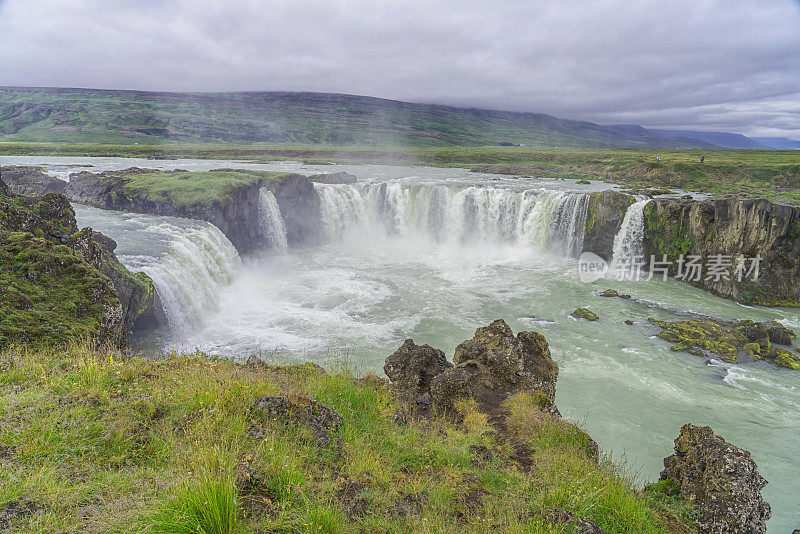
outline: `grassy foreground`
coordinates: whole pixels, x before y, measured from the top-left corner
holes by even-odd
[[[481,171],[549,177],[598,179],[634,187],[673,187],[721,195],[740,194],[800,203],[800,151],[744,150],[608,149],[545,149],[525,147],[448,147],[430,148],[340,147],[313,145],[199,145],[185,144],[163,145],[34,143],[0,143],[0,155],[116,156],[120,157],[238,159],[261,161],[288,159],[349,163],[372,163],[466,167]]]
[[[10,532],[328,532],[576,532],[575,522],[553,523],[545,510],[561,509],[596,523],[608,533],[690,532],[679,517],[686,517],[686,508],[659,485],[646,492],[637,491],[620,467],[592,458],[582,431],[541,411],[534,397],[519,394],[509,401],[508,438],[503,440],[471,403],[462,403],[463,425],[439,419],[401,424],[395,423],[396,405],[385,382],[371,374],[359,378],[343,366],[327,374],[312,364],[284,367],[239,364],[198,354],[169,356],[157,361],[128,357],[119,352],[73,345],[58,350],[11,349],[0,355],[0,524]],[[275,420],[255,423],[250,408],[256,396],[304,394],[337,410],[343,419],[329,446],[317,445],[306,428]],[[527,461],[519,462],[508,444],[512,440],[531,451]],[[475,457],[476,446],[486,446],[492,457]]]

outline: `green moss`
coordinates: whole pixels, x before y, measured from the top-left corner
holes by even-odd
[[[697,355],[713,354],[727,362],[736,363],[741,352],[747,352],[757,360],[764,359],[783,367],[794,369],[800,368],[796,361],[799,357],[788,351],[771,347],[768,339],[758,342],[750,342],[743,332],[759,325],[751,321],[742,321],[738,323],[729,323],[707,319],[702,319],[676,322],[660,321],[650,317],[647,321],[663,329],[656,336],[673,344],[671,350],[691,353]]]
[[[31,343],[35,345],[49,345],[61,343],[77,337],[94,338],[101,334],[101,321],[107,306],[113,307],[120,304],[108,279],[65,246],[57,245],[28,233],[0,231],[0,327],[0,348],[13,343]]]
[[[800,365],[797,361],[798,356],[784,349],[775,349],[777,352],[774,362],[776,365],[794,370],[800,370]]]
[[[674,262],[681,256],[687,255],[691,252],[694,245],[694,240],[690,237],[686,235],[686,229],[682,222],[668,223],[664,214],[659,215],[657,208],[654,203],[648,203],[645,207],[643,212],[646,226],[646,234],[661,255],[666,255],[669,260]]]
[[[740,296],[739,301],[745,304],[772,307],[800,307],[800,301],[785,298],[781,295],[766,290],[755,283],[751,280],[745,279],[743,284],[740,287]]]
[[[760,359],[762,348],[759,343],[746,343],[743,348],[749,353],[757,359]]]
[[[578,308],[569,315],[577,319],[583,319],[589,321],[597,321],[599,318],[599,316],[587,308],[580,307],[582,308]]]
[[[793,239],[800,237],[800,219],[793,222],[789,228],[787,232],[787,236]]]
[[[123,185],[119,192],[130,198],[169,204],[180,209],[190,209],[199,207],[208,208],[215,204],[224,205],[233,201],[235,193],[242,188],[278,179],[286,173],[227,169],[202,172],[159,172],[139,174],[125,174],[123,180]]]
[[[593,229],[597,219],[597,213],[598,195],[594,192],[589,198],[587,210],[586,235],[587,234],[591,233]]]

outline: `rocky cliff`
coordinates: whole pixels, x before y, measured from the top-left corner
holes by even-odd
[[[71,174],[65,193],[71,200],[100,208],[151,214],[201,219],[212,223],[222,231],[240,252],[251,251],[260,244],[262,239],[259,222],[259,190],[262,185],[259,179],[237,187],[231,191],[224,201],[215,201],[209,191],[210,202],[184,203],[172,202],[168,195],[156,195],[144,190],[127,187],[132,178],[138,175],[163,175],[165,181],[181,172],[161,172],[150,169],[129,168],[123,171],[109,171],[101,173],[82,172]]]
[[[11,193],[0,179],[0,295],[0,347],[19,342],[41,345],[63,342],[80,337],[120,346],[126,345],[126,334],[134,328],[154,324],[156,306],[153,282],[143,273],[132,274],[114,257],[112,240],[89,229],[78,231],[73,210],[65,196],[53,193],[38,197],[24,197]]]
[[[260,188],[266,187],[273,191],[284,218],[289,244],[317,243],[320,233],[319,198],[311,181],[300,175],[226,169],[205,172],[165,171],[131,168],[126,170],[97,173],[82,172],[72,174],[65,194],[74,201],[105,209],[200,219],[210,222],[222,231],[240,253],[246,253],[262,247],[264,238],[261,223]]]
[[[777,203],[766,199],[746,199],[730,198],[710,200],[699,200],[671,197],[656,197],[645,205],[643,251],[646,264],[653,255],[660,261],[665,254],[672,266],[669,271],[670,276],[680,275],[680,259],[695,255],[704,268],[686,282],[723,297],[747,304],[774,306],[800,306],[800,207]],[[619,232],[626,210],[636,199],[631,195],[609,190],[590,195],[583,250],[597,254],[607,260],[611,259],[615,234]],[[717,277],[708,269],[718,255],[727,263],[729,275]],[[745,256],[741,280],[736,271],[736,256]],[[756,256],[760,257],[757,279],[754,271],[748,273]]]
[[[611,259],[614,239],[621,226],[627,208],[635,202],[635,198],[631,195],[612,190],[592,193],[589,198],[583,251],[591,252],[607,260]]]
[[[673,198],[655,198],[645,206],[644,250],[646,258],[655,255],[660,259],[664,254],[673,264],[669,274],[678,275],[678,262],[681,256],[699,256],[704,267],[699,276],[687,281],[707,291],[747,304],[774,306],[800,306],[800,207],[780,204],[764,199],[741,199],[731,198],[701,201]],[[730,276],[717,277],[708,268],[720,254],[730,265]],[[736,273],[737,259],[741,254],[746,259],[740,276]],[[748,259],[760,256],[758,271],[748,272],[754,264]]]
[[[284,220],[289,245],[295,245],[318,244],[321,240],[322,230],[320,215],[320,197],[313,184],[309,179],[301,175],[290,174],[264,184],[268,189],[272,191],[275,196]]]

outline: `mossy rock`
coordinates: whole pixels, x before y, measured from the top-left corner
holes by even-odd
[[[777,354],[773,362],[777,366],[795,370],[800,370],[800,364],[797,360],[798,356],[784,349],[776,349]]]
[[[122,307],[110,281],[69,248],[23,232],[0,232],[0,286],[4,295],[0,302],[0,347],[21,343],[37,346],[55,345],[77,338],[84,338],[124,346],[125,332],[122,320]]]
[[[750,343],[746,343],[743,348],[756,359],[761,359],[761,355],[762,349],[761,345],[758,343],[752,342]]]
[[[576,319],[583,319],[589,321],[597,321],[599,318],[599,316],[587,308],[579,307],[570,314],[570,316]]]
[[[673,344],[670,350],[685,352],[699,356],[713,355],[726,362],[735,363],[748,360],[747,355],[752,356],[753,360],[765,359],[783,367],[794,369],[798,368],[797,356],[788,351],[771,347],[770,341],[766,334],[765,323],[756,323],[752,321],[743,321],[732,323],[710,319],[700,319],[676,322],[660,321],[650,317],[647,321],[663,329],[656,336]]]

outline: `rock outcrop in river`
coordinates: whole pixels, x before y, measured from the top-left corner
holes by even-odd
[[[278,179],[265,184],[266,188],[272,191],[275,197],[285,224],[287,241],[289,245],[317,244],[321,241],[322,227],[320,216],[320,197],[309,178],[296,174],[287,174]]]
[[[123,171],[108,171],[100,173],[81,172],[72,174],[65,193],[71,200],[100,208],[199,219],[212,223],[223,232],[240,253],[252,251],[263,245],[263,231],[261,224],[259,192],[262,187],[270,189],[275,196],[284,219],[289,245],[319,242],[320,235],[319,196],[308,178],[300,175],[235,169],[219,169],[214,171],[190,173],[185,171],[158,171],[151,169],[130,168]]]
[[[346,172],[335,172],[337,173],[317,174],[308,176],[308,179],[312,182],[328,184],[352,184],[357,183],[358,179],[357,177]]]
[[[607,260],[611,260],[614,239],[622,224],[626,210],[636,199],[631,195],[612,190],[592,193],[589,197],[586,226],[582,251],[591,252]]]
[[[701,534],[758,534],[766,532],[766,522],[771,516],[770,506],[762,498],[761,491],[767,482],[758,472],[749,452],[727,442],[720,436],[716,435],[710,427],[700,427],[689,424],[682,426],[674,448],[675,454],[663,460],[665,468],[661,475],[661,480],[673,480],[679,485],[681,493],[697,514],[696,522]]]
[[[674,344],[670,350],[685,352],[703,357],[716,357],[730,363],[747,363],[759,360],[769,361],[777,366],[800,371],[800,355],[788,349],[795,337],[795,333],[774,320],[758,323],[748,320],[732,322],[710,319],[699,319],[674,322],[660,321],[650,317],[648,321],[662,329],[657,336]]]

